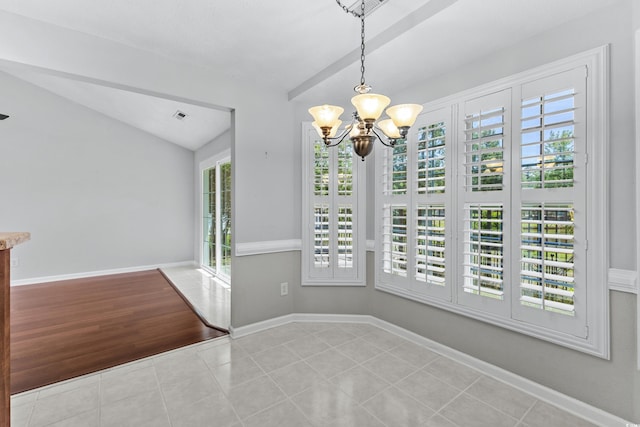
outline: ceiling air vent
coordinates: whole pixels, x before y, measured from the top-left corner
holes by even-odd
[[[0,120],[4,120],[8,118],[9,117],[8,115],[0,114]]]
[[[177,119],[178,120],[184,120],[187,116],[187,114],[179,110],[178,110],[174,113],[173,117]]]
[[[384,4],[388,2],[388,0],[365,0],[365,16],[368,16],[372,13],[378,8]],[[356,13],[360,13],[361,7],[361,0],[357,0],[350,6],[348,8],[349,11],[355,11]]]

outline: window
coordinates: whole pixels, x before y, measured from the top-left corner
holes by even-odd
[[[328,148],[309,124],[303,124],[303,208],[302,285],[364,285],[364,259],[365,251],[364,210],[365,196],[364,191],[358,191],[358,187],[364,188],[364,163],[354,156],[351,142],[347,139],[337,146]]]
[[[205,166],[202,171],[203,207],[203,219],[202,228],[203,236],[202,265],[213,272],[222,279],[228,281],[231,274],[231,160],[227,156],[210,162],[213,166]]]
[[[607,257],[605,228],[606,150],[606,47],[580,55],[427,105],[405,141],[377,156],[376,207],[376,288],[437,306],[602,357],[608,357],[608,298],[606,290]]]

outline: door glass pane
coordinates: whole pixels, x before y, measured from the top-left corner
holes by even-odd
[[[216,239],[216,168],[215,167],[204,170],[203,175],[203,241],[204,239],[202,264],[214,270],[216,269],[216,246],[215,248]]]
[[[227,276],[231,275],[231,163],[225,163],[220,165],[220,222],[220,230],[221,234],[220,239],[221,255],[219,272]]]

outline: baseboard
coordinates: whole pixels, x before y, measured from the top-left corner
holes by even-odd
[[[108,275],[136,272],[161,268],[165,268],[189,266],[194,266],[196,265],[195,261],[183,261],[181,262],[147,265],[95,271],[68,274],[51,276],[45,276],[34,278],[11,280],[11,286],[20,286],[59,281]]]
[[[412,332],[388,322],[369,315],[344,315],[295,313],[239,327],[230,329],[231,338],[235,339],[271,328],[294,322],[321,322],[362,323],[371,324],[449,358],[455,361],[481,371],[486,375],[518,389],[554,406],[559,406],[578,417],[585,419],[597,425],[604,425],[614,427],[627,427],[633,424],[605,411],[515,374]]]

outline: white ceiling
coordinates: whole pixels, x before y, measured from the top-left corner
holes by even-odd
[[[186,62],[207,66],[227,75],[256,82],[285,91],[291,99],[305,103],[324,99],[349,99],[351,88],[359,81],[359,20],[345,13],[333,0],[284,0],[272,1],[238,0],[116,0],[91,2],[90,8],[85,0],[0,0],[0,9],[77,31],[101,37]],[[392,93],[535,35],[576,17],[610,5],[619,0],[390,0],[366,19],[367,48],[366,71],[367,82],[380,92]],[[37,73],[21,73],[17,76],[136,127],[193,150],[229,128],[229,113],[158,98]],[[191,116],[181,122],[171,117],[178,108]],[[342,0],[348,6],[356,0]]]

